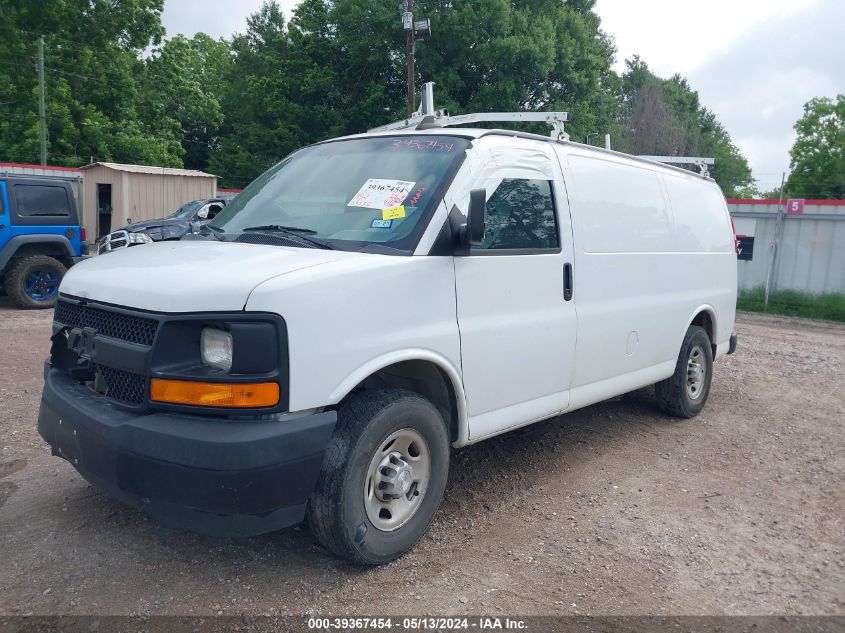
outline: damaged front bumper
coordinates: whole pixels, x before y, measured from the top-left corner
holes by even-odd
[[[39,434],[51,445],[53,453],[69,461],[92,485],[167,524],[177,527],[219,536],[248,536],[277,530],[303,521],[306,503],[320,473],[324,453],[338,419],[334,411],[273,419],[252,419],[160,413],[138,413],[121,408],[49,365],[45,363],[45,381],[38,422]]]

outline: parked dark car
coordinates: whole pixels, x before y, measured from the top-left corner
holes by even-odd
[[[145,243],[169,240],[177,240],[189,233],[193,232],[212,219],[225,207],[228,202],[227,198],[212,198],[191,201],[185,204],[169,215],[164,218],[147,220],[130,224],[105,236],[99,241],[98,250],[100,254],[127,247]]]

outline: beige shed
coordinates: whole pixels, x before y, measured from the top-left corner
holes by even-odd
[[[131,222],[164,217],[185,203],[193,200],[214,197],[216,193],[217,176],[199,171],[173,168],[98,162],[84,167],[83,220],[89,239],[101,237]]]

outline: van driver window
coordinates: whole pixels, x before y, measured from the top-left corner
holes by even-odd
[[[488,250],[539,249],[557,248],[559,244],[556,218],[550,181],[541,180],[515,179],[504,179],[489,198],[486,204],[487,218],[484,242],[479,248]]]

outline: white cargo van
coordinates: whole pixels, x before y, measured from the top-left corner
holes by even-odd
[[[659,406],[674,417],[697,416],[707,401],[715,359],[735,349],[736,254],[725,198],[714,181],[689,172],[606,150],[511,131],[430,128],[368,134],[324,142],[294,152],[251,184],[197,236],[187,241],[143,245],[84,262],[69,271],[61,285],[39,419],[40,435],[96,486],[166,522],[213,534],[255,535],[308,520],[318,540],[335,553],[362,564],[381,564],[402,555],[425,533],[442,499],[452,447],[459,447],[655,383]]]

